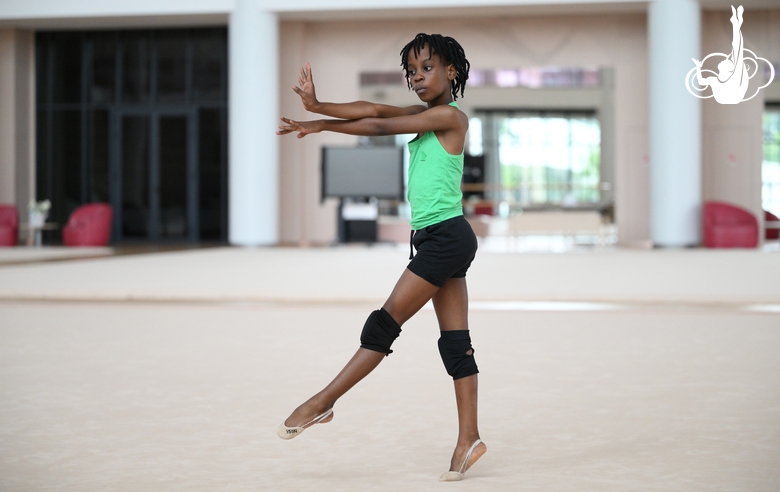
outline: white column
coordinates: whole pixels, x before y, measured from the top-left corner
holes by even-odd
[[[0,203],[15,204],[20,214],[20,220],[25,220],[27,202],[35,197],[35,107],[34,90],[35,84],[34,61],[35,52],[33,31],[0,29]]]
[[[654,0],[649,4],[648,19],[649,51],[649,119],[650,177],[650,234],[654,245],[664,247],[682,247],[700,244],[701,212],[701,112],[700,100],[688,93],[685,87],[685,75],[694,66],[692,58],[701,59],[700,47],[701,15],[697,0]]]
[[[275,134],[278,117],[278,21],[275,14],[262,10],[258,0],[236,0],[229,27],[229,229],[229,243],[236,245],[248,246],[271,245],[278,243],[278,138]]]

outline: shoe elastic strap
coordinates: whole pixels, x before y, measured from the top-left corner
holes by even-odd
[[[466,456],[460,468],[459,473],[463,474],[467,465],[471,455],[474,450],[478,444],[482,442],[481,439],[479,439],[473,443]]]
[[[304,425],[303,427],[305,428],[311,425],[318,423],[322,420],[329,416],[332,412],[332,409],[329,409],[329,410],[322,414],[316,417],[309,422]]]

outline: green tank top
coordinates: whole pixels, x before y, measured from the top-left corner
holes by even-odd
[[[426,227],[463,214],[461,185],[464,155],[462,151],[459,155],[450,154],[444,149],[434,132],[425,132],[408,143],[410,158],[407,197],[411,207],[411,226],[413,230],[419,230]],[[453,101],[450,105],[458,107]]]

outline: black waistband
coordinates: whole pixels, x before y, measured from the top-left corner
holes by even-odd
[[[414,255],[413,242],[415,233],[416,233],[423,229],[418,230],[411,230],[410,235],[410,253],[409,260],[413,259]],[[461,220],[465,219],[463,215],[459,215],[443,221],[433,224],[430,227],[436,226],[440,224],[445,224],[451,221]]]

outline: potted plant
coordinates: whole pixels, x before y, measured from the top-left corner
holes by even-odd
[[[51,206],[51,202],[47,199],[39,202],[32,200],[29,202],[28,207],[29,223],[31,228],[39,228],[43,226],[48,215],[49,210]]]

